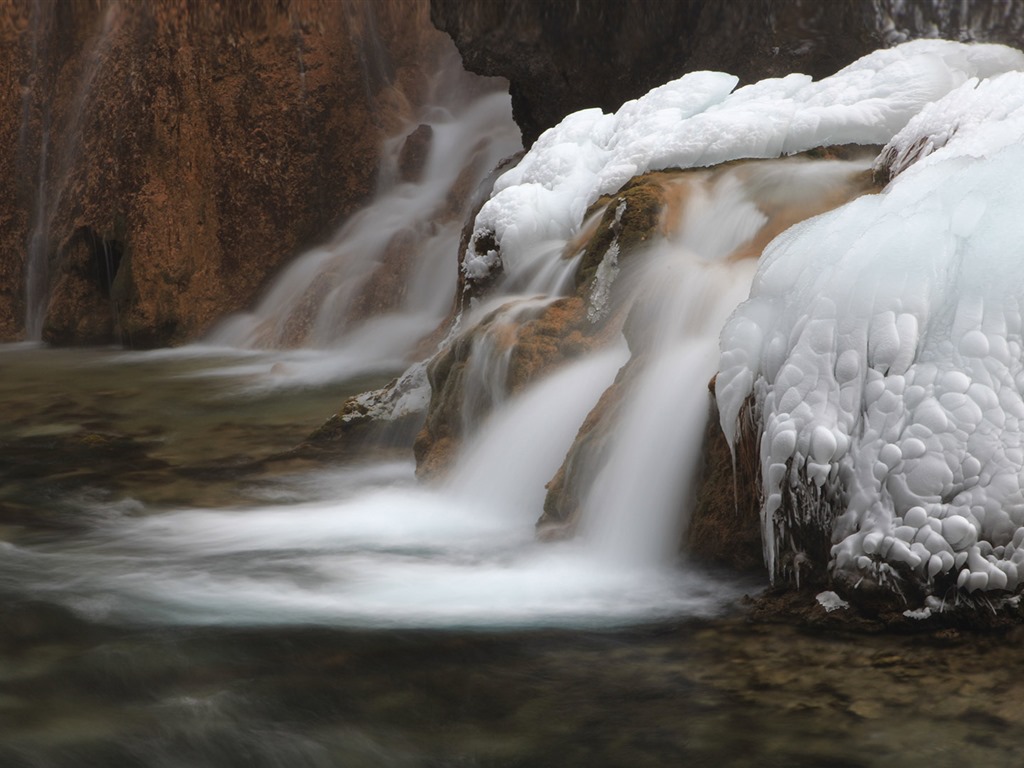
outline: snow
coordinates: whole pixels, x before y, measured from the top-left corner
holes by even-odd
[[[750,395],[762,428],[763,528],[766,561],[774,578],[781,572],[781,560],[796,549],[795,526],[818,526],[832,537],[830,569],[835,583],[853,588],[864,582],[897,584],[908,577],[937,592],[954,583],[966,591],[1019,589],[1024,580],[1024,271],[1020,268],[1024,232],[1024,73],[977,70],[946,95],[926,105],[889,139],[875,166],[893,179],[883,190],[787,230],[765,250],[750,296],[724,327],[716,389],[724,431],[735,442],[738,415]],[[785,488],[806,489],[811,481],[822,486],[817,496],[801,490],[810,505],[798,513],[782,508]],[[1020,54],[1005,54],[1002,66],[1021,69]]]
[[[694,72],[657,88],[608,115],[595,108],[575,113],[544,133],[518,165],[498,178],[492,196],[478,214],[465,266],[467,277],[480,280],[499,261],[513,274],[533,244],[544,240],[567,239],[578,229],[588,208],[602,195],[614,193],[631,178],[651,170],[709,166],[734,159],[779,157],[825,145],[886,143],[925,107],[966,83],[1024,67],[1024,54],[999,45],[967,45],[937,40],[918,40],[867,55],[834,75],[817,82],[800,73],[764,81],[736,90],[737,77],[719,72]],[[478,254],[476,242],[489,244]],[[501,252],[490,252],[495,241]]]
[[[824,591],[816,595],[816,600],[824,609],[828,614],[836,610],[845,609],[849,607],[849,603],[841,598],[838,594],[833,591]]]

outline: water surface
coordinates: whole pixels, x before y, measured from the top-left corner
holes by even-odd
[[[207,349],[141,354],[110,350],[58,351],[23,346],[0,348],[0,761],[0,766],[22,766],[841,766],[1014,764],[1021,721],[1018,637],[890,637],[825,634],[747,621],[740,599],[760,586],[682,563],[651,567],[607,559],[599,546],[536,544],[531,533],[536,511],[488,501],[473,487],[418,488],[409,459],[397,455],[327,466],[260,460],[290,447],[315,428],[345,395],[385,381],[394,371],[383,370],[349,381],[307,375],[316,357]]]

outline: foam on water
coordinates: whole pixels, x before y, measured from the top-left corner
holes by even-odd
[[[226,625],[324,624],[333,626],[478,627],[621,624],[676,615],[702,615],[720,611],[739,590],[696,571],[611,564],[580,544],[545,545],[534,542],[532,518],[510,515],[475,498],[409,486],[411,471],[404,481],[373,488],[365,486],[345,500],[229,511],[191,510],[107,521],[74,542],[23,548],[1,543],[0,585],[66,605],[94,620],[149,624]]]

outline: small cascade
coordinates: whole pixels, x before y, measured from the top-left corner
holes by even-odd
[[[38,158],[35,170],[35,201],[32,212],[33,222],[26,253],[26,337],[31,341],[41,340],[48,279],[47,228],[47,184],[51,124],[50,105],[47,101],[39,107],[39,145]],[[45,31],[52,19],[53,5],[48,3],[45,11],[40,0],[35,0],[32,5],[31,26],[31,60],[29,81],[32,85],[24,90],[22,102],[22,124],[19,136],[19,150],[24,155],[28,155],[29,135],[33,116],[34,96],[37,90],[39,80],[44,76],[42,69],[43,58],[41,47],[45,42]]]
[[[212,340],[249,349],[232,370],[193,351],[183,382],[208,412],[230,407],[225,389],[244,389],[255,369],[306,355],[333,359],[356,393],[374,364],[406,362],[457,305],[459,310],[433,359],[417,363],[390,388],[354,395],[339,415],[339,431],[359,453],[358,423],[396,414],[423,417],[415,448],[421,477],[437,481],[415,485],[411,462],[384,467],[367,450],[343,484],[320,476],[280,480],[297,501],[245,501],[246,509],[133,509],[47,547],[25,539],[3,546],[0,587],[15,573],[31,590],[101,619],[190,624],[322,623],[379,626],[498,626],[641,621],[717,610],[733,587],[674,560],[686,530],[708,413],[710,379],[737,372],[745,347],[717,355],[720,330],[731,326],[744,345],[771,344],[735,308],[753,291],[778,290],[782,307],[795,289],[815,299],[813,261],[780,272],[777,261],[791,244],[808,238],[807,253],[860,230],[828,227],[876,207],[892,233],[904,221],[898,195],[878,194],[873,151],[819,145],[840,135],[870,143],[913,113],[893,111],[887,124],[877,124],[879,89],[903,106],[906,83],[919,76],[901,64],[908,55],[930,74],[943,51],[965,76],[1003,62],[1006,52],[936,44],[890,53],[890,79],[880,84],[872,60],[849,69],[837,82],[772,81],[732,94],[734,78],[702,73],[624,108],[613,122],[586,112],[544,135],[521,163],[501,177],[473,224],[471,247],[462,268],[467,294],[454,302],[455,258],[474,190],[518,144],[504,92],[456,88],[463,75],[454,63],[435,79],[433,98],[385,148],[376,198],[328,243],[307,253],[284,272],[255,311],[224,323]],[[967,237],[984,214],[973,198],[957,202],[951,234]],[[875,354],[898,354],[900,325],[868,325]],[[762,137],[745,130],[779,94],[789,94]],[[964,334],[962,353],[989,360],[988,341]],[[222,376],[219,401],[192,380],[202,374]],[[271,388],[247,394],[258,404],[294,400]],[[809,331],[807,362],[833,369]],[[669,153],[658,130],[666,120],[676,129]],[[922,148],[912,124],[899,151]],[[818,434],[809,444],[817,453],[837,450]],[[946,386],[957,396],[970,384],[955,374]],[[742,159],[790,150],[806,154],[777,159]],[[316,347],[281,354],[250,350],[290,346]],[[928,76],[920,104],[942,89]],[[1021,89],[1006,79],[998,106]],[[971,149],[969,124],[958,123],[966,154]],[[833,320],[838,304],[832,300],[821,311]],[[919,523],[926,509],[906,513]],[[747,301],[745,314],[765,308]],[[937,187],[921,185],[924,200]],[[590,129],[603,121],[607,136]]]
[[[464,433],[470,434],[478,425],[479,416],[490,412],[499,406],[507,399],[509,388],[508,379],[511,353],[518,340],[519,331],[523,324],[537,317],[552,300],[544,296],[529,298],[511,298],[504,296],[499,299],[503,304],[486,316],[472,333],[471,347],[467,364],[461,402],[461,426]]]
[[[61,126],[54,125],[53,109],[44,80],[43,64],[50,56],[49,52],[40,49],[50,35],[57,3],[36,1],[33,5],[32,22],[32,87],[26,91],[23,101],[24,121],[23,137],[27,139],[27,125],[31,117],[33,100],[39,99],[39,148],[32,221],[26,255],[26,336],[29,341],[41,341],[50,288],[51,221],[66,191],[69,177],[81,151],[84,114],[96,80],[103,66],[104,58],[121,21],[121,10],[117,4],[112,4],[100,15],[99,28],[89,42],[74,96]]]
[[[618,417],[605,464],[590,470],[593,480],[584,503],[583,534],[605,557],[646,564],[675,556],[687,526],[710,404],[708,385],[718,368],[718,333],[734,309],[748,296],[757,265],[756,260],[769,240],[788,226],[863,192],[868,160],[806,162],[799,160],[743,162],[718,171],[690,173],[678,180],[666,211],[668,236],[649,253],[632,294],[634,327],[628,330],[638,371],[630,377],[625,405]]]
[[[751,260],[707,270],[705,275],[692,275],[680,294],[706,309],[705,322],[684,325],[674,340],[664,345],[634,383],[613,440],[607,464],[597,475],[584,506],[583,533],[606,556],[642,563],[663,561],[675,555],[686,526],[696,472],[700,462],[710,401],[707,385],[718,367],[717,321],[723,322],[748,292],[755,265]]]
[[[627,358],[625,347],[618,347],[586,357],[569,365],[542,381],[493,415],[464,450],[446,486],[453,497],[482,506],[496,507],[531,526],[543,504],[545,484],[557,469],[587,413]]]
[[[384,149],[376,196],[368,206],[351,217],[330,241],[300,256],[282,273],[253,312],[231,318],[209,337],[211,343],[250,348],[312,347],[348,351],[365,363],[403,360],[423,337],[431,332],[452,308],[459,237],[476,189],[500,160],[520,149],[519,132],[512,120],[509,97],[496,85],[475,81],[472,89],[454,54],[434,80],[428,103]]]

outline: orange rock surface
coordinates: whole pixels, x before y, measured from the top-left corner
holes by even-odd
[[[0,339],[15,339],[24,333],[27,243],[40,232],[49,289],[42,336],[58,345],[118,341],[141,348],[195,339],[227,312],[244,308],[277,270],[300,249],[322,239],[372,194],[382,138],[395,132],[419,98],[438,57],[452,50],[447,38],[431,26],[426,0],[294,0],[279,2],[196,3],[178,0],[139,3],[126,0],[11,0],[0,13],[0,140],[17,149],[0,159],[0,192],[8,202],[0,215]]]

